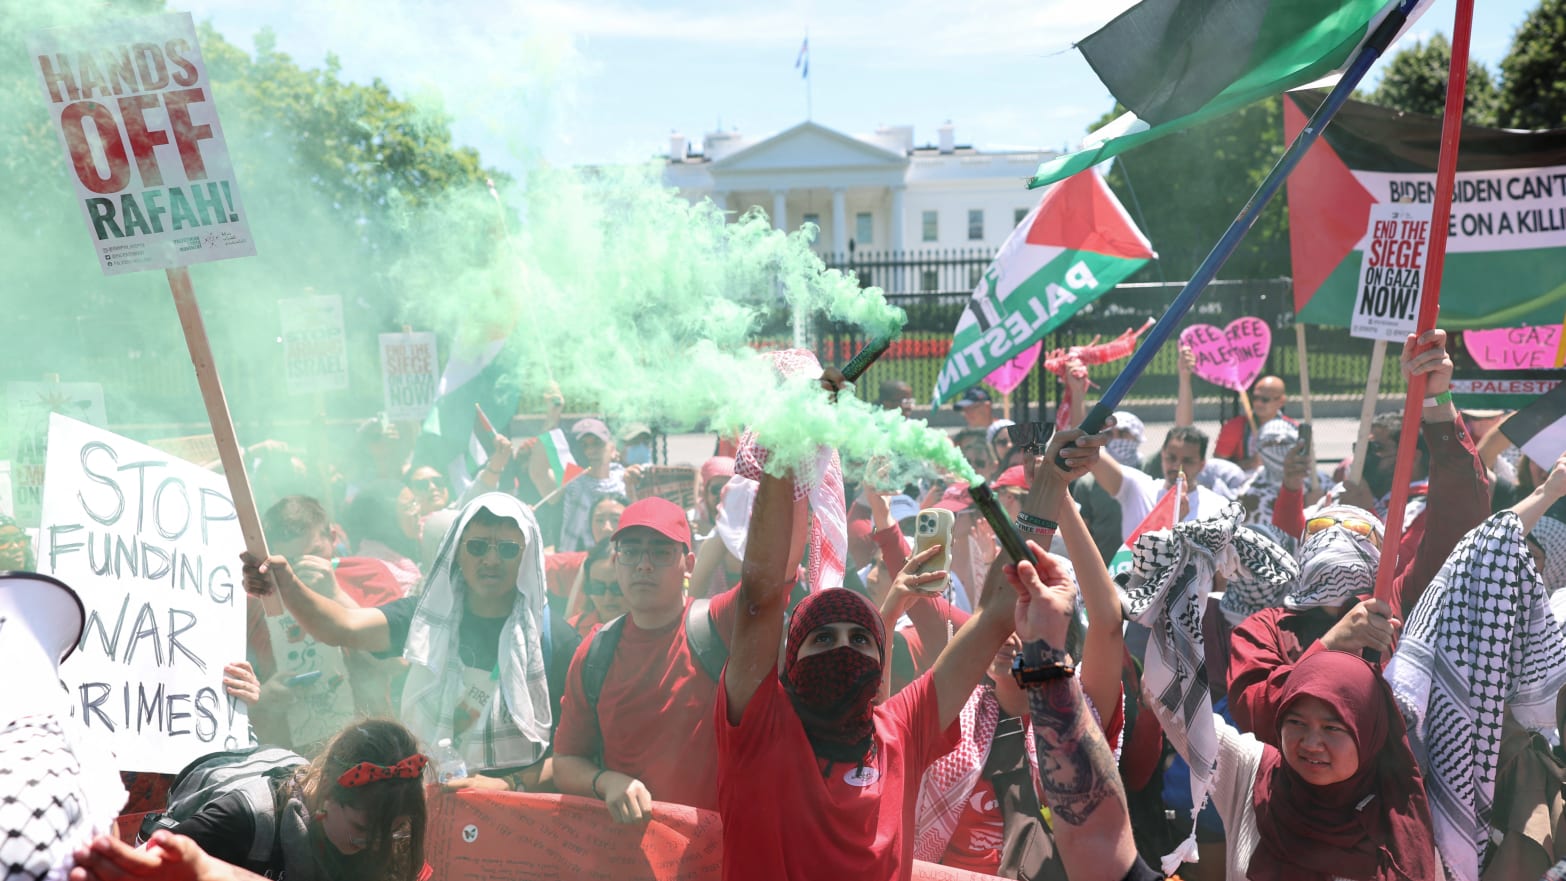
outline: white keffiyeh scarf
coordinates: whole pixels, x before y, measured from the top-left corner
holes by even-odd
[[[531,509],[513,497],[502,493],[487,493],[468,503],[442,540],[410,626],[404,656],[411,663],[402,701],[403,722],[427,745],[453,736],[453,715],[464,692],[463,665],[459,657],[459,626],[464,610],[463,592],[467,589],[455,561],[463,533],[480,508],[517,523],[525,536],[512,611],[503,627],[493,694],[460,748],[471,770],[533,765],[549,747],[552,716],[542,649],[545,603],[544,557],[540,529]]]
[[[1566,680],[1566,643],[1548,607],[1545,590],[1525,544],[1520,518],[1508,509],[1492,516],[1462,538],[1409,617],[1398,647],[1385,671],[1407,721],[1411,744],[1424,772],[1438,847],[1452,877],[1462,881],[1478,881],[1488,843],[1503,717],[1508,708],[1518,723],[1533,730],[1555,725],[1555,699]]]

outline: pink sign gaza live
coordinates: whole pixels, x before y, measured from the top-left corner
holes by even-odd
[[[1463,331],[1463,342],[1468,352],[1482,369],[1495,370],[1549,369],[1555,366],[1560,345],[1561,325],[1470,330]]]
[[[1203,324],[1189,326],[1180,335],[1180,346],[1191,348],[1195,357],[1195,374],[1205,380],[1221,387],[1236,391],[1247,391],[1264,369],[1271,342],[1271,331],[1266,321],[1256,317],[1246,316],[1231,322],[1224,328]]]

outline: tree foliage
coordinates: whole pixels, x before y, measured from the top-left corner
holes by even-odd
[[[1437,33],[1424,43],[1417,42],[1399,51],[1393,56],[1376,88],[1368,93],[1356,93],[1358,99],[1397,110],[1439,116],[1444,112],[1451,59],[1451,45],[1443,34]],[[1500,91],[1488,69],[1479,62],[1470,59],[1464,99],[1464,120],[1468,123],[1487,126],[1497,126],[1500,106]]]
[[[1514,35],[1510,51],[1500,64],[1502,79],[1500,90],[1500,123],[1506,127],[1526,129],[1550,129],[1566,127],[1566,0],[1540,0],[1539,4],[1527,17]]]

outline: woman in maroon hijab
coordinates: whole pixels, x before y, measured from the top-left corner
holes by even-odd
[[[1227,873],[1229,881],[1439,881],[1442,877],[1423,780],[1407,741],[1404,724],[1387,683],[1360,656],[1338,651],[1315,651],[1295,667],[1279,705],[1276,749],[1218,719],[1218,759],[1212,797],[1228,831]],[[1183,748],[1183,732],[1171,731],[1171,741]],[[1168,731],[1171,720],[1155,701]]]

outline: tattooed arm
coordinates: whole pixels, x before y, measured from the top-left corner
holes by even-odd
[[[1111,749],[1086,707],[1077,677],[1071,675],[1027,688],[1045,801],[1055,818],[1054,836],[1067,875],[1074,881],[1121,881],[1137,861],[1125,794]],[[1038,570],[1028,563],[1006,567],[1006,575],[1017,593],[1016,631],[1024,642],[1023,661],[1034,668],[1051,662],[1070,663],[1069,657],[1062,649],[1076,590],[1056,559],[1042,553]]]

